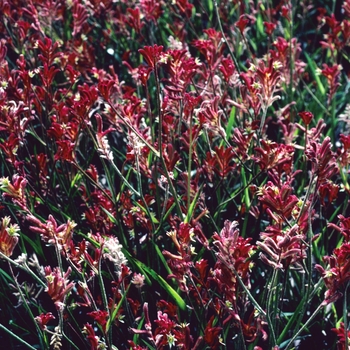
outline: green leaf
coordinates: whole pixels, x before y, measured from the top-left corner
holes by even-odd
[[[235,122],[236,111],[236,107],[232,107],[229,117],[228,124],[227,122],[225,133],[226,131],[226,136],[227,140],[229,140],[232,134],[232,130]]]
[[[100,208],[102,209],[102,210],[108,217],[113,224],[117,224],[118,223],[115,217],[107,210],[101,206]]]
[[[184,221],[184,223],[186,223],[190,222],[191,219],[196,205],[199,197],[202,191],[203,184],[200,189],[197,191],[196,195],[193,200],[188,210],[186,217]]]
[[[315,63],[307,53],[308,52],[304,52],[306,58],[311,71],[314,78],[317,84],[318,89],[323,97],[324,95],[325,97],[326,91],[317,73],[316,72],[317,67]]]
[[[168,294],[173,299],[180,309],[185,310],[186,308],[186,304],[182,297],[159,275],[152,269],[150,268],[140,261],[132,257],[127,251],[123,250],[124,253],[128,260],[136,265],[143,273],[145,277],[145,280],[147,284],[152,285],[152,284],[147,275],[151,276],[154,280],[158,282],[159,284]]]
[[[152,269],[147,267],[148,266],[144,265],[144,269],[154,278],[173,299],[178,306],[181,310],[185,310],[186,308],[186,304],[182,297],[159,275]]]
[[[265,33],[264,32],[264,28],[262,16],[259,12],[259,15],[257,16],[257,20],[256,22],[258,31],[263,37]]]

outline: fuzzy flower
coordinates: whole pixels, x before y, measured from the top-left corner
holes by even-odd
[[[142,275],[138,273],[134,273],[133,277],[132,278],[131,283],[135,285],[137,289],[138,287],[139,291],[144,285],[145,276]]]
[[[12,178],[12,184],[11,181],[7,178],[9,177],[4,177],[0,178],[0,190],[4,191],[3,196],[4,198],[8,197],[23,210],[27,211],[27,208],[25,194],[25,189],[27,182],[27,181],[24,177],[17,175],[19,174],[14,174]]]
[[[330,264],[327,270],[320,265],[316,264],[315,268],[321,275],[324,281],[327,290],[325,293],[325,298],[324,303],[326,304],[334,302],[342,297],[344,290],[345,286],[349,283],[350,279],[350,243],[343,243],[340,247],[334,250],[332,256],[326,256],[323,258],[324,262]]]
[[[123,265],[127,265],[127,260],[125,256],[122,251],[122,245],[121,245],[116,237],[107,237],[103,245],[104,249],[103,257],[109,260],[113,263],[115,267],[118,272],[121,271],[121,266]]]
[[[74,286],[74,282],[71,282],[67,279],[71,272],[71,268],[69,267],[66,273],[62,277],[61,271],[57,267],[53,269],[49,266],[44,268],[47,282],[47,287],[45,291],[47,292],[54,302],[57,309],[62,311],[65,305],[64,302],[66,297]]]
[[[295,267],[301,270],[303,269],[303,262],[306,258],[306,252],[307,248],[304,242],[305,236],[299,233],[300,229],[298,225],[296,225],[284,232],[275,225],[267,227],[265,232],[259,234],[263,241],[259,241],[255,244],[261,249],[260,258],[264,263],[276,269],[286,269],[291,266]]]
[[[12,255],[13,251],[16,246],[18,242],[19,230],[20,232],[19,226],[16,224],[10,224],[10,217],[4,217],[2,220],[0,227],[0,252],[8,257]]]
[[[101,129],[103,129],[103,125],[102,118],[99,114],[96,114],[97,128],[97,132],[96,136],[98,145],[98,151],[101,155],[101,157],[105,158],[111,161],[113,161],[114,157],[113,156],[113,152],[112,152],[107,138],[106,135],[111,132],[116,130],[114,128],[110,128],[104,131]]]
[[[36,317],[35,318],[35,319],[39,326],[41,330],[46,330],[47,328],[47,324],[50,320],[55,319],[55,318],[51,312],[49,312],[45,314],[43,313]]]
[[[73,221],[68,220],[67,223],[58,226],[56,221],[52,215],[49,215],[48,220],[44,224],[38,219],[32,215],[28,215],[27,220],[36,225],[28,227],[33,231],[40,234],[43,241],[53,245],[57,244],[59,248],[64,248],[66,251],[69,247],[72,236],[73,230],[77,224]]]
[[[306,156],[311,163],[312,172],[318,176],[318,182],[321,183],[329,179],[339,171],[337,166],[336,159],[331,149],[332,145],[330,137],[326,136],[322,143],[322,144],[312,141],[308,144],[305,153]]]

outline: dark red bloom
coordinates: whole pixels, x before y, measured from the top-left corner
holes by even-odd
[[[97,311],[93,311],[89,313],[86,314],[91,317],[101,326],[104,333],[106,332],[106,328],[107,322],[109,315],[107,311],[103,310],[99,310]]]
[[[311,140],[307,146],[305,153],[307,157],[311,162],[312,170],[315,175],[317,175],[319,184],[326,180],[330,179],[333,175],[337,173],[338,169],[336,162],[335,156],[331,150],[332,145],[330,137],[327,136],[321,144],[314,142],[316,141]]]
[[[82,27],[86,24],[88,17],[88,12],[83,4],[78,3],[80,2],[75,1],[73,7],[73,23],[74,23],[72,35],[74,36],[78,34],[82,31]]]
[[[36,317],[35,318],[35,319],[38,324],[40,328],[40,329],[45,330],[47,328],[46,326],[49,321],[55,318],[51,312],[49,312],[45,314],[43,313]]]
[[[17,224],[10,224],[10,217],[3,217],[0,226],[0,252],[6,256],[9,257],[12,255],[13,251],[17,244],[19,239],[18,237],[19,235],[19,228]]]
[[[335,184],[330,181],[326,181],[320,185],[318,191],[319,191],[319,195],[321,202],[322,205],[326,205],[330,203],[335,200],[338,196],[339,188],[339,186]]]
[[[62,310],[65,306],[64,302],[65,302],[66,297],[74,286],[74,282],[71,282],[67,279],[71,272],[71,268],[69,267],[66,273],[62,276],[60,269],[57,267],[52,270],[50,266],[44,267],[47,282],[47,286],[46,291],[52,299],[54,301],[55,305],[58,310]]]
[[[337,349],[340,350],[347,350],[346,347],[346,336],[349,340],[350,338],[350,330],[345,330],[345,327],[343,322],[341,322],[339,328],[332,328],[331,330],[336,333],[338,338],[337,345]]]
[[[343,294],[344,288],[350,281],[350,243],[343,243],[340,247],[334,250],[332,256],[326,256],[323,258],[324,262],[329,264],[329,267],[326,269],[318,264],[315,265],[315,269],[320,272],[325,283],[327,290],[325,293],[325,297],[324,301],[326,304],[334,302],[340,298]]]
[[[156,65],[160,58],[161,54],[163,50],[163,46],[153,45],[155,46],[146,46],[143,48],[138,50],[138,51],[144,58],[147,64],[153,69],[154,69]]]
[[[89,324],[85,324],[83,330],[84,333],[87,334],[87,338],[91,346],[90,350],[97,350],[98,348],[98,338],[95,333],[93,327]]]
[[[338,220],[339,218],[340,222],[339,226],[334,224],[335,223],[328,223],[327,227],[332,228],[336,230],[341,233],[344,237],[346,241],[346,242],[350,242],[350,217],[345,217],[342,215],[338,215]]]
[[[265,29],[265,33],[270,36],[271,36],[276,27],[276,24],[275,23],[267,22],[263,22]]]
[[[243,33],[245,28],[246,28],[250,21],[245,14],[244,14],[240,16],[239,20],[235,23],[236,26],[240,31],[243,35]]]
[[[125,21],[130,27],[134,29],[136,33],[140,34],[141,30],[145,23],[141,22],[141,17],[140,8],[138,7],[134,8],[136,9],[128,8],[127,10],[128,14],[125,19]]]
[[[223,328],[219,327],[213,327],[214,316],[212,316],[209,321],[204,331],[204,336],[203,338],[206,343],[210,346],[211,350],[216,350],[219,348],[220,344],[220,334]]]
[[[302,111],[304,112],[299,112],[298,114],[302,119],[305,125],[308,126],[311,122],[313,118],[314,117],[312,113],[308,111]]]
[[[290,185],[285,183],[280,188],[269,181],[266,185],[261,188],[258,193],[259,199],[264,205],[266,207],[269,214],[272,218],[278,222],[284,222],[285,219],[289,219],[292,213],[292,212],[299,200],[294,194],[292,194],[293,189]]]
[[[307,248],[304,242],[305,236],[301,234],[298,225],[295,225],[290,229],[284,232],[275,225],[267,227],[265,232],[261,232],[260,236],[263,240],[262,242],[258,241],[256,244],[264,252],[260,254],[260,259],[265,263],[275,269],[286,269],[290,266],[294,266],[303,269],[303,262],[306,258],[306,252]]]

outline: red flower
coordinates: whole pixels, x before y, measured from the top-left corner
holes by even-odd
[[[289,145],[282,144],[278,144],[274,142],[267,140],[261,140],[261,147],[256,147],[255,151],[258,155],[253,157],[253,158],[260,167],[261,169],[266,171],[272,169],[277,170],[279,174],[286,173],[290,173],[293,163],[294,151],[294,147]]]
[[[138,71],[137,76],[143,86],[146,86],[151,72],[153,71],[153,68],[151,67],[146,67],[142,65],[141,64],[138,68]]]
[[[326,271],[321,265],[315,265],[315,269],[321,273],[327,289],[325,293],[325,298],[324,303],[328,304],[334,302],[339,299],[343,295],[342,291],[344,287],[349,283],[350,279],[350,243],[343,243],[339,248],[334,250],[332,256],[326,256],[323,258],[324,262],[329,263],[329,267]]]
[[[226,82],[229,83],[230,79],[233,75],[235,72],[235,68],[234,63],[231,58],[224,58],[221,60],[221,64],[219,65],[219,69],[222,73]]]
[[[282,222],[286,219],[289,219],[292,213],[292,212],[299,200],[296,196],[292,194],[292,187],[287,184],[283,184],[280,188],[274,185],[270,181],[258,191],[259,199],[264,205],[267,209],[268,213],[272,218],[278,222]],[[275,214],[282,216],[279,219]]]
[[[87,23],[88,16],[88,12],[84,6],[76,1],[75,0],[73,7],[73,21],[74,25],[72,35],[74,36],[78,34],[82,31],[82,27]]]
[[[98,348],[98,338],[95,333],[93,327],[89,324],[85,324],[83,330],[83,332],[87,334],[87,338],[89,341],[91,346],[90,350],[97,350]]]
[[[16,133],[11,133],[8,138],[7,140],[2,141],[2,143],[0,143],[0,148],[8,158],[6,160],[12,164],[15,165],[16,163],[16,159],[17,151],[20,145],[20,139],[14,134]]]
[[[128,15],[127,17],[126,15],[125,21],[130,27],[134,29],[137,34],[140,34],[141,30],[144,25],[145,24],[141,22],[141,17],[140,8],[138,7],[134,8],[136,9],[129,8],[127,9]]]
[[[224,146],[219,147],[215,146],[215,153],[207,152],[207,156],[205,162],[205,168],[208,170],[213,169],[216,174],[222,178],[226,178],[230,173],[232,173],[235,168],[234,158],[235,154],[232,147],[224,148]],[[211,178],[211,174],[209,174],[209,178]]]
[[[321,202],[321,204],[325,206],[333,201],[338,197],[339,187],[339,186],[328,180],[320,185],[318,191],[319,191],[319,195]]]
[[[104,333],[106,332],[106,328],[107,322],[109,315],[107,311],[103,310],[97,310],[99,311],[94,311],[86,314],[91,317],[101,326]]]
[[[243,34],[244,29],[245,29],[250,21],[244,13],[243,15],[241,15],[239,19],[235,24],[238,29],[239,29],[242,34]]]
[[[68,140],[64,140],[60,141],[56,141],[56,143],[58,147],[57,151],[54,157],[55,161],[62,160],[62,161],[73,162],[75,157],[74,151],[75,149],[75,143],[72,142]]]
[[[68,277],[72,269],[69,267],[66,273],[62,276],[60,269],[57,267],[52,270],[50,266],[44,267],[47,283],[47,287],[45,291],[48,293],[54,302],[57,309],[62,310],[65,306],[64,302],[66,297],[74,286],[74,282],[69,282]]]
[[[265,29],[265,33],[270,36],[271,36],[276,27],[276,24],[275,23],[267,22],[263,22]]]
[[[10,224],[10,217],[4,217],[1,222],[0,229],[0,252],[6,256],[9,257],[12,255],[13,251],[17,244],[19,239],[18,236],[19,228],[17,224]]]
[[[340,72],[342,67],[339,65],[328,66],[327,64],[323,64],[323,70],[321,71],[322,75],[326,77],[329,87],[330,90],[328,96],[328,102],[329,104],[334,95],[337,89],[340,85],[339,80],[340,76]]]
[[[338,338],[337,347],[338,350],[348,350],[345,345],[346,343],[346,336],[349,340],[350,338],[350,330],[345,330],[344,324],[345,323],[341,322],[339,328],[332,328],[331,330],[336,333]]]
[[[255,244],[265,253],[260,253],[260,259],[266,264],[271,266],[275,269],[286,269],[290,266],[294,265],[299,268],[303,269],[303,260],[306,259],[306,250],[307,248],[304,242],[305,236],[299,233],[300,229],[296,224],[285,233],[276,226],[271,226],[267,227],[266,232],[261,233],[260,235],[264,242],[259,241]]]
[[[218,253],[217,254],[218,259],[211,279],[217,284],[221,293],[225,293],[225,298],[233,303],[236,299],[237,280],[232,270],[233,269],[240,275],[244,284],[248,286],[250,285],[249,276],[249,267],[251,262],[249,258],[254,247],[250,242],[252,238],[244,238],[240,236],[237,222],[233,221],[233,222],[226,220],[223,228],[219,234],[215,232],[213,236],[213,244],[217,249]]]
[[[155,24],[160,16],[162,13],[161,4],[162,6],[162,1],[158,0],[140,0],[140,4],[142,9],[142,14],[144,14],[147,21],[153,21]]]
[[[307,111],[302,111],[304,112],[299,112],[298,114],[302,119],[305,125],[308,126],[311,122],[313,118],[314,117],[312,113]]]
[[[219,348],[220,344],[220,336],[219,336],[223,328],[219,327],[213,327],[214,316],[212,316],[207,325],[207,326],[204,331],[204,336],[203,338],[206,343],[210,346],[211,350],[215,350]]]
[[[33,231],[40,234],[43,241],[48,243],[62,247],[66,250],[68,250],[72,236],[73,230],[76,225],[74,222],[68,219],[67,223],[62,225],[58,226],[56,221],[52,215],[49,215],[47,222],[44,224],[38,219],[32,215],[27,215],[27,220],[36,225],[28,227]]]
[[[51,312],[45,314],[43,313],[38,316],[34,318],[38,324],[40,328],[40,329],[45,330],[47,328],[46,326],[49,321],[55,318]]]
[[[28,211],[26,203],[25,190],[25,188],[27,184],[27,180],[23,177],[18,175],[19,174],[14,174],[12,178],[12,185],[11,183],[7,177],[6,178],[4,177],[0,178],[0,188],[4,193],[3,192],[3,197],[8,197],[12,199],[12,201],[25,211]]]
[[[162,52],[163,50],[163,46],[153,45],[155,46],[146,46],[143,48],[138,50],[139,53],[141,53],[148,65],[153,69],[155,68],[156,64],[159,60]]]
[[[226,136],[225,131],[221,125],[221,116],[223,111],[219,109],[220,96],[216,96],[211,100],[206,100],[202,103],[198,113],[198,118],[202,126],[207,129],[212,135],[217,136],[217,135]]]
[[[305,153],[307,157],[311,162],[312,172],[318,176],[318,183],[321,183],[329,179],[338,172],[338,168],[336,162],[335,157],[331,149],[332,145],[330,137],[327,136],[321,144],[314,142],[316,141],[311,140],[307,146]]]
[[[350,217],[345,217],[342,215],[338,215],[339,221],[340,219],[340,224],[339,226],[332,223],[328,223],[327,227],[333,228],[334,229],[341,233],[344,237],[347,243],[348,242],[350,241]]]

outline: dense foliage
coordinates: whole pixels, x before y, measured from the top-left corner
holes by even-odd
[[[347,297],[350,278],[350,214],[349,210],[350,118],[350,0],[338,1],[134,0],[0,0],[0,243],[0,342],[12,349],[255,349],[348,349],[350,344]]]

